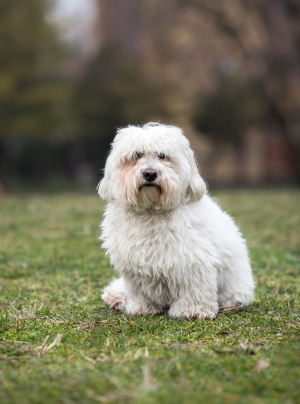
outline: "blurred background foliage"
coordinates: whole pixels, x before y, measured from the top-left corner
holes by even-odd
[[[63,63],[68,55],[67,50],[62,44],[54,27],[47,19],[47,13],[49,13],[50,2],[37,0],[19,1],[10,1],[2,0],[0,4],[0,101],[1,105],[0,114],[1,125],[0,130],[0,138],[23,137],[44,137],[64,131],[68,120],[70,92],[71,86],[67,83]]]
[[[255,86],[254,83],[248,80],[243,80],[239,77],[228,75],[221,78],[219,85],[215,91],[207,95],[202,99],[200,98],[195,102],[194,113],[192,120],[198,130],[210,137],[216,142],[230,142],[234,144],[241,144],[243,135],[249,126],[264,124],[270,117],[267,103],[262,98],[262,96]]]
[[[208,0],[172,0],[144,2],[137,0],[104,0],[74,1],[72,7],[81,4],[75,17],[69,18],[63,11],[72,4],[66,0],[1,0],[0,5],[0,184],[1,192],[15,191],[23,186],[38,189],[60,188],[73,183],[76,187],[95,188],[116,128],[131,124],[142,124],[151,120],[178,125],[184,128],[199,159],[203,174],[211,184],[233,185],[300,184],[300,3],[296,0],[230,0],[212,2]],[[73,36],[75,28],[81,35]]]

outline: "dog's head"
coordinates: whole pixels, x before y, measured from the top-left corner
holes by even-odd
[[[180,204],[200,200],[206,191],[206,186],[198,171],[196,162],[188,141],[179,127],[148,123],[142,127],[132,126],[119,130],[112,144],[112,148],[106,163],[104,177],[97,188],[101,198],[109,202],[116,200],[128,206],[138,210],[171,210]]]

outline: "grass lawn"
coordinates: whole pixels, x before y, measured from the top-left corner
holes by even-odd
[[[81,195],[77,194],[5,196],[0,199],[0,402],[27,404],[44,403],[173,403],[271,403],[300,403],[299,297],[300,191],[259,191],[227,192],[216,194],[223,208],[234,216],[248,241],[257,286],[255,303],[247,308],[222,314],[215,320],[193,321],[169,319],[166,315],[134,317],[108,309],[101,299],[101,291],[115,273],[100,246],[98,239],[103,206],[96,195]]]

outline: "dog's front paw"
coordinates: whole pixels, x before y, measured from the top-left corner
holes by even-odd
[[[179,301],[171,306],[168,313],[170,317],[175,318],[198,319],[202,319],[207,318],[214,319],[216,316],[218,311],[218,307],[203,304],[191,305],[182,305]]]
[[[141,299],[129,299],[126,305],[126,313],[130,315],[142,315],[157,314],[161,311],[158,308],[148,302],[145,301]]]
[[[113,290],[113,289],[108,286],[109,287],[105,288],[104,292],[101,297],[109,307],[118,310],[124,310],[126,305],[126,294],[122,292]]]

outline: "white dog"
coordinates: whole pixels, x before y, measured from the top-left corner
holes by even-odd
[[[99,195],[108,202],[102,226],[102,234],[103,246],[110,256],[111,262],[122,277],[114,280],[105,288],[102,298],[113,309],[125,309],[128,314],[136,315],[155,314],[167,310],[170,316],[176,318],[215,318],[219,307],[239,303],[243,306],[250,304],[254,296],[254,284],[246,244],[239,230],[233,221],[206,193],[206,186],[198,171],[194,156],[187,139],[178,127],[149,123],[142,127],[132,126],[119,130],[112,144],[112,148],[105,167],[105,175],[98,187]]]

